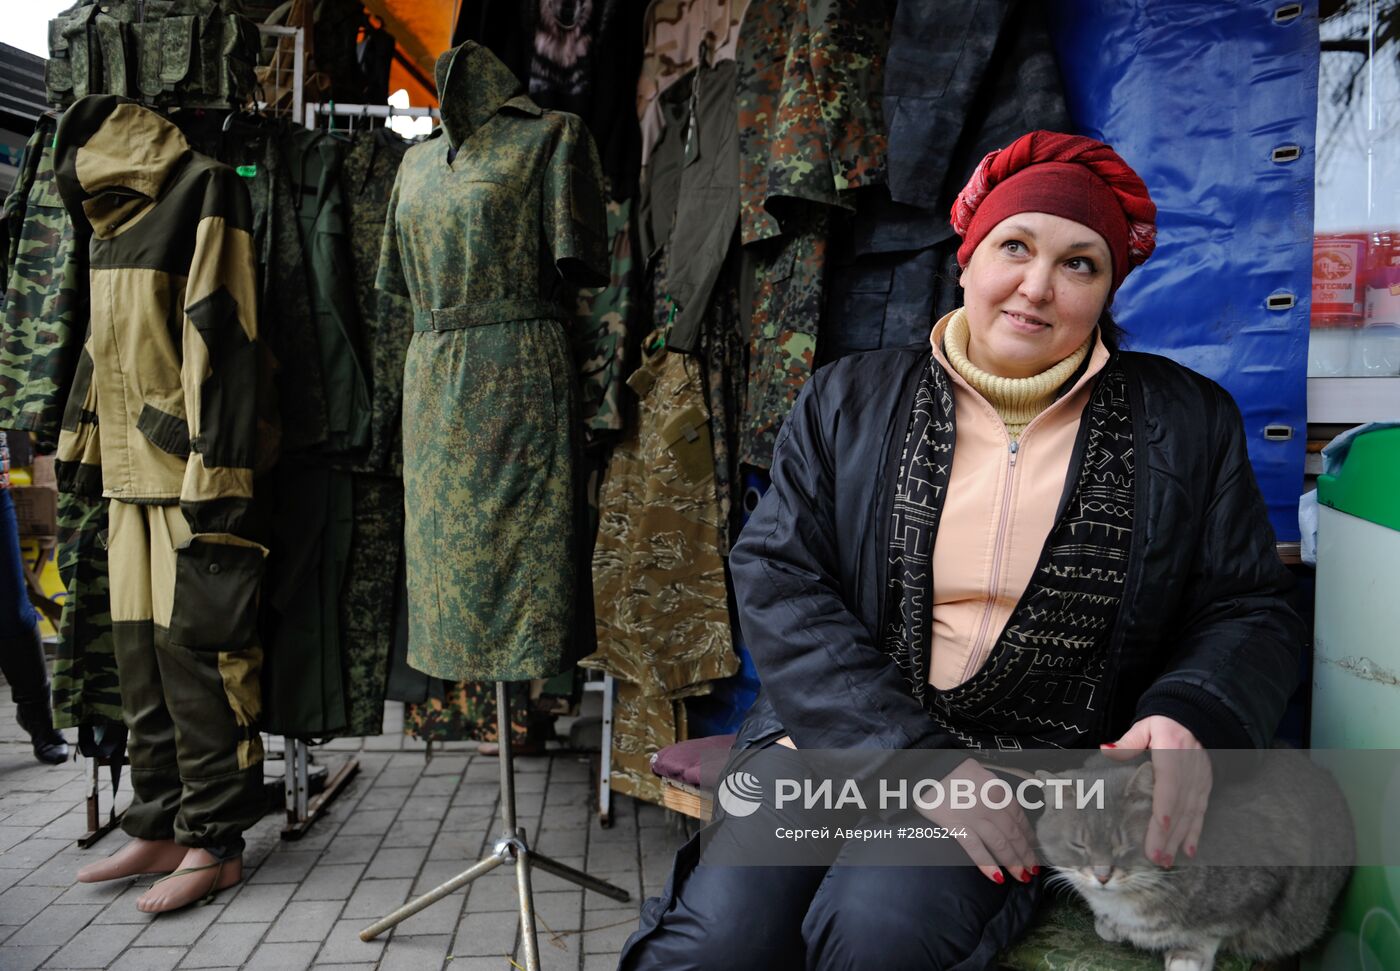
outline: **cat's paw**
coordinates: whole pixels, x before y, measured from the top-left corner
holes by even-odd
[[[1212,971],[1214,964],[1214,959],[1212,955],[1204,955],[1196,951],[1182,950],[1171,950],[1165,954],[1165,971]]]
[[[1101,915],[1096,915],[1095,924],[1095,930],[1098,936],[1106,942],[1114,943],[1124,940],[1123,935],[1118,931],[1117,926]]]

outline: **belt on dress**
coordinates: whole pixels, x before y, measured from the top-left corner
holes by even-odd
[[[544,319],[567,320],[569,316],[556,301],[541,299],[503,299],[459,305],[454,307],[416,311],[414,325],[415,332],[453,330],[530,319]]]

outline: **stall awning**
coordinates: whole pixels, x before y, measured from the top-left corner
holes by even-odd
[[[397,39],[400,53],[415,69],[410,70],[396,60],[391,71],[390,90],[407,89],[412,105],[436,106],[437,102],[432,80],[436,57],[449,48],[458,2],[453,0],[364,0],[366,9],[382,21],[386,29]]]

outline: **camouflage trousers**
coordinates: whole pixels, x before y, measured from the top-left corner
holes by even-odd
[[[108,500],[60,492],[58,500],[58,570],[66,591],[59,627],[60,638],[53,666],[53,705],[55,725],[61,728],[123,721],[113,634],[107,552],[104,547],[108,524]]]
[[[390,654],[395,631],[398,564],[402,555],[404,510],[402,481],[393,477],[364,474],[353,475],[354,524],[340,609],[340,626],[343,633],[343,651],[346,721],[345,736],[378,735],[382,730]]]
[[[786,221],[782,238],[754,245],[756,286],[752,312],[748,388],[742,431],[741,463],[765,469],[770,467],[777,434],[814,366],[820,322],[823,310],[826,261],[831,214],[821,206]]]
[[[257,725],[261,704],[259,685],[263,653],[255,638],[255,590],[261,571],[261,548],[253,544],[218,545],[193,537],[178,506],[134,505],[113,500],[109,512],[109,553],[114,641],[124,715],[129,730],[128,751],[134,797],[121,823],[127,834],[144,839],[174,839],[182,845],[207,848],[219,855],[236,855],[242,847],[241,834],[263,814],[262,771],[263,751]]]

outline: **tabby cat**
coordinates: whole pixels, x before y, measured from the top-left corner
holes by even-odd
[[[1223,786],[1217,778],[1194,861],[1182,854],[1169,869],[1151,864],[1143,854],[1144,835],[1151,815],[1154,774],[1151,762],[1121,765],[1096,754],[1082,767],[1059,777],[1104,779],[1104,808],[1077,809],[1072,798],[1056,809],[1048,803],[1035,828],[1042,857],[1053,869],[1051,882],[1072,888],[1093,910],[1097,934],[1106,941],[1125,941],[1147,950],[1165,952],[1166,971],[1211,971],[1220,950],[1255,959],[1274,960],[1298,954],[1317,942],[1326,930],[1330,908],[1349,877],[1349,865],[1270,865],[1265,862],[1283,846],[1302,847],[1320,864],[1351,862],[1354,836],[1347,804],[1331,778],[1298,751],[1273,750],[1246,785]],[[1249,865],[1211,865],[1213,858]],[[1301,862],[1300,850],[1291,850],[1288,861]]]

